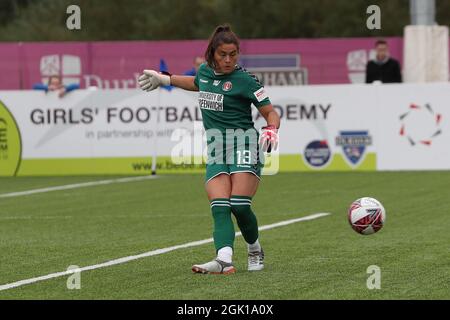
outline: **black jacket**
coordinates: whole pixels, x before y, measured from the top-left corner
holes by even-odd
[[[395,59],[389,58],[387,62],[383,64],[379,65],[372,60],[367,63],[366,70],[366,83],[371,83],[374,81],[378,80],[384,83],[389,83],[402,82],[402,78],[399,63]]]

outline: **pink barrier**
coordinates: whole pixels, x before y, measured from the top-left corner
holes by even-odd
[[[206,39],[192,41],[151,41],[107,42],[56,42],[34,43],[16,43],[0,44],[0,89],[31,89],[33,85],[46,79],[48,75],[56,73],[61,75],[66,83],[79,83],[81,87],[94,86],[102,88],[136,88],[136,78],[143,68],[151,68],[158,69],[160,59],[164,59],[171,73],[182,73],[192,68],[194,56],[203,55],[207,43]],[[266,40],[241,40],[241,56],[251,59],[265,58],[266,70],[258,71],[265,72],[268,79],[282,85],[297,75],[296,71],[301,70],[304,84],[326,84],[360,82],[363,76],[365,64],[374,45],[375,38],[348,38],[344,39],[298,39]],[[402,37],[387,38],[391,51],[391,55],[402,63]],[[284,67],[284,74],[271,65],[273,58],[278,59],[280,56],[287,63],[296,59],[296,66]]]
[[[24,67],[20,62],[21,61],[19,54],[19,45],[14,43],[15,44],[0,44],[0,89],[7,90],[11,90],[18,89],[23,87],[23,81],[21,78],[22,70]]]

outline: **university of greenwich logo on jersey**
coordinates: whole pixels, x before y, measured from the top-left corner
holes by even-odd
[[[223,94],[219,94],[208,92],[200,91],[199,94],[199,107],[202,109],[217,111],[223,111]]]

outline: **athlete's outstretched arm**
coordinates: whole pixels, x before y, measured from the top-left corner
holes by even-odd
[[[173,75],[170,77],[171,85],[187,90],[192,91],[199,91],[199,88],[195,85],[194,81],[195,77],[193,76],[189,76]]]
[[[195,77],[191,76],[187,76],[171,75],[160,73],[154,70],[144,70],[142,75],[138,78],[140,88],[145,91],[151,91],[161,86],[167,86],[171,85],[177,87],[187,90],[194,91],[199,91],[198,87],[195,85],[194,81]]]

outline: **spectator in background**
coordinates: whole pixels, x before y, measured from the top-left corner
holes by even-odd
[[[196,56],[193,61],[194,66],[193,67],[193,68],[185,72],[184,75],[190,76],[194,76],[196,75],[199,68],[201,64],[205,62],[205,58],[201,56]]]
[[[69,92],[80,88],[79,84],[77,84],[63,85],[62,81],[60,76],[56,75],[52,75],[54,76],[50,76],[48,80],[48,84],[35,84],[33,87],[34,90],[43,90],[47,93],[49,91],[59,91],[58,96],[61,98],[66,94]]]
[[[397,83],[402,82],[401,70],[399,62],[389,56],[389,49],[386,40],[379,40],[375,43],[376,55],[375,60],[371,60],[367,63],[366,68],[366,83],[371,83],[375,81],[379,81],[385,83]]]

